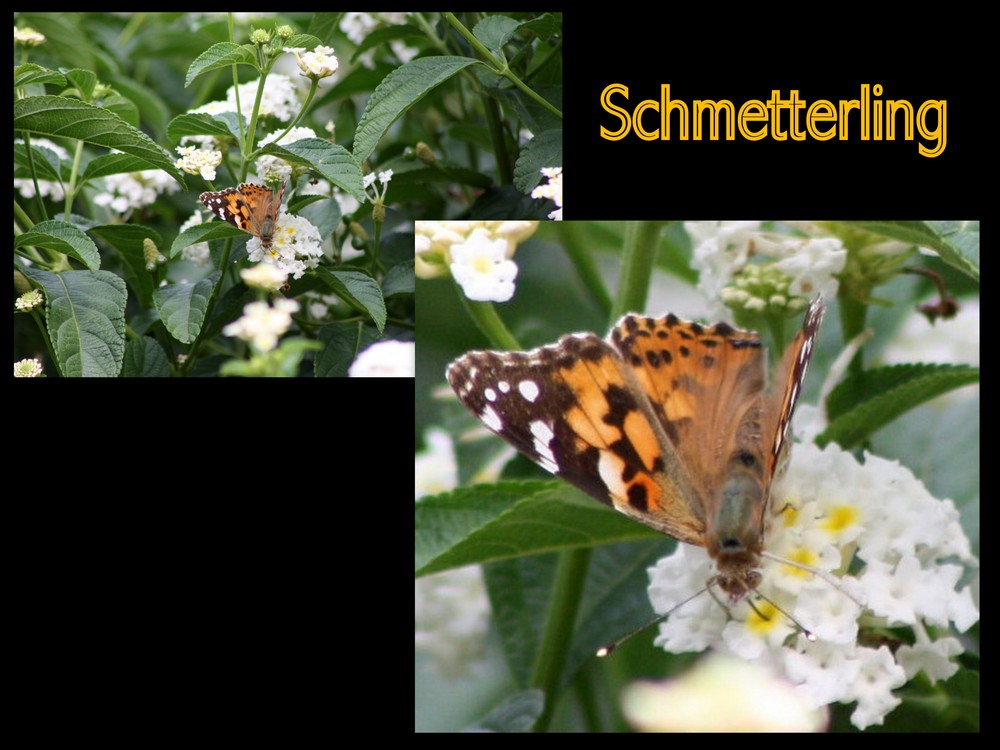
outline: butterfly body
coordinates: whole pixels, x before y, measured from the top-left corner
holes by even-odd
[[[757,588],[771,484],[787,459],[790,420],[825,306],[819,298],[810,305],[803,326],[779,365],[772,389],[768,392],[766,359],[759,335],[721,323],[711,326],[684,321],[670,314],[659,319],[630,314],[621,319],[605,340],[592,333],[566,335],[556,343],[527,352],[470,352],[449,365],[447,378],[462,402],[491,429],[542,467],[635,520],[685,542],[705,547],[719,570],[713,582],[735,600]]]
[[[285,183],[276,191],[261,185],[243,183],[237,188],[233,187],[215,192],[205,192],[200,195],[201,202],[215,214],[232,225],[259,238],[265,251],[270,249],[280,209]]]

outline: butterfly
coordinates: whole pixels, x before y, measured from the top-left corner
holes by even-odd
[[[244,182],[237,188],[229,188],[216,192],[203,192],[199,198],[205,206],[219,217],[240,229],[258,237],[264,250],[270,250],[281,204],[285,183],[276,192],[264,186]]]
[[[761,581],[760,565],[772,482],[781,474],[788,459],[791,419],[826,307],[820,296],[810,302],[801,328],[784,355],[768,391],[766,355],[759,334],[722,323],[707,325],[682,320],[671,314],[657,319],[629,313],[603,339],[592,333],[567,334],[555,343],[526,352],[471,351],[453,362],[447,368],[447,379],[462,403],[490,429],[540,466],[631,518],[686,543],[705,547],[717,568],[712,581],[735,602],[755,590]]]

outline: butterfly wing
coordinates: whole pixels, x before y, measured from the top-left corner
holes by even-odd
[[[546,470],[556,474],[588,494],[643,523],[684,541],[701,545],[704,525],[692,500],[695,485],[661,429],[653,408],[615,347],[591,333],[564,336],[558,343],[528,352],[470,352],[448,367],[447,378],[462,402],[492,430]]]

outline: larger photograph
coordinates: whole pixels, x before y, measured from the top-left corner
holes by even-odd
[[[978,517],[979,373],[978,223],[958,221],[795,221],[562,222],[532,224],[417,222],[418,247],[440,274],[418,284],[420,304],[416,441],[416,722],[418,730],[681,731],[803,731],[975,727],[979,711],[963,698],[978,685]]]

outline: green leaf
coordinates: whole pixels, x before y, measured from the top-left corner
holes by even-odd
[[[52,59],[61,61],[70,66],[93,70],[96,66],[93,51],[94,45],[86,43],[88,35],[81,26],[81,21],[88,15],[83,13],[50,12],[18,13],[19,25],[32,28],[46,37],[46,42],[36,54],[44,54]]]
[[[832,392],[827,402],[829,426],[816,440],[820,446],[834,441],[846,449],[856,445],[880,428],[916,406],[953,389],[979,381],[979,368],[962,365],[924,364],[906,364],[874,369],[849,377]]]
[[[937,251],[944,262],[978,281],[980,276],[979,267],[979,221],[856,221],[851,224],[885,236],[931,248]]]
[[[415,260],[409,260],[392,267],[385,276],[382,283],[382,295],[387,298],[397,295],[415,294]]]
[[[128,285],[144,308],[152,305],[154,288],[153,277],[145,268],[146,262],[144,255],[144,240],[148,238],[159,247],[163,240],[159,233],[142,225],[124,224],[111,224],[92,227],[88,231],[108,244],[119,254],[123,263],[122,273]]]
[[[169,377],[171,373],[169,362],[166,355],[158,342],[149,337],[144,336],[136,340],[131,340],[127,342],[121,377]]]
[[[360,352],[382,338],[379,332],[373,327],[357,321],[349,323],[336,323],[323,326],[318,333],[318,338],[325,348],[316,356],[314,364],[315,377],[346,377],[350,366]]]
[[[220,276],[220,272],[216,272],[194,284],[185,282],[157,288],[154,294],[154,303],[167,330],[175,338],[183,343],[188,344],[194,341],[201,329],[210,297],[215,284]]]
[[[55,274],[32,267],[20,266],[20,270],[27,276],[42,285],[46,298],[46,323],[53,350],[63,377],[115,377],[121,372],[125,347],[125,321],[124,314],[127,298],[125,282],[115,274],[105,271],[71,271]]]
[[[38,178],[55,181],[60,181],[60,157],[48,147],[33,144],[31,148],[33,161]],[[14,143],[14,158],[15,164],[28,169],[27,149],[24,143]]]
[[[33,64],[23,64],[14,68],[14,84],[15,88],[24,87],[33,84],[43,85],[44,84],[55,84],[61,86],[66,86],[66,78],[62,73]]]
[[[65,74],[70,86],[76,88],[80,98],[84,101],[90,101],[93,97],[94,89],[97,83],[97,76],[93,71],[78,68],[70,70],[60,70]]]
[[[174,164],[172,157],[142,132],[128,124],[112,112],[72,99],[53,96],[38,96],[14,101],[14,128],[44,135],[77,139],[100,146],[114,148],[142,159],[173,176],[183,184],[183,176]]]
[[[106,81],[135,104],[143,120],[158,134],[162,134],[166,127],[169,116],[169,108],[157,92],[125,76],[107,76]]]
[[[495,484],[482,484],[441,495],[421,499],[416,505],[416,573],[422,575],[465,565],[581,547],[662,536],[655,531],[614,512],[562,482],[503,482]]]
[[[465,68],[478,62],[470,58],[446,56],[437,56],[417,59],[401,66],[389,74],[376,88],[369,100],[355,133],[353,154],[359,164],[367,159],[377,146],[379,141],[394,121],[432,89]]]
[[[187,87],[202,73],[236,64],[243,64],[248,65],[259,71],[258,63],[255,46],[250,44],[240,45],[230,42],[222,42],[213,45],[195,59],[188,68],[184,86]]]
[[[139,122],[139,116],[138,109],[134,103],[128,99],[119,95],[113,95],[106,98],[103,102],[103,106],[107,111],[112,112],[117,115],[125,122],[134,128],[138,128]]]
[[[100,258],[96,245],[84,232],[74,225],[61,221],[51,220],[36,224],[32,229],[16,237],[14,241],[14,248],[25,246],[43,247],[70,256],[84,263],[89,270],[96,270],[100,268]]]
[[[282,48],[304,48],[307,50],[312,50],[319,46],[324,44],[322,40],[311,34],[300,34],[292,37],[286,42],[282,44]]]
[[[522,23],[512,18],[501,15],[492,15],[479,22],[473,29],[474,36],[493,52],[502,57],[502,48],[514,35]]]
[[[225,113],[234,115],[232,121],[219,115],[210,115],[205,113],[182,114],[172,120],[167,126],[167,136],[172,142],[179,143],[184,136],[205,135],[227,139],[238,135],[238,122],[235,122],[235,113]],[[231,123],[236,124],[237,129],[236,133],[232,131]]]
[[[562,167],[562,146],[563,142],[562,129],[545,131],[532,138],[522,149],[515,165],[514,174],[514,184],[522,192],[527,194],[545,179],[539,170],[544,167]]]
[[[366,274],[357,271],[337,270],[322,267],[315,269],[312,273],[327,285],[333,293],[337,295],[356,308],[369,314],[380,332],[384,329],[386,314],[385,305],[381,290],[375,280]]]
[[[192,226],[177,236],[169,249],[168,257],[172,259],[177,257],[184,248],[198,243],[230,238],[235,238],[249,236],[244,232],[224,221],[210,221],[203,224]]]
[[[307,138],[286,145],[268,144],[259,151],[258,155],[274,155],[292,164],[304,165],[313,169],[324,177],[362,202],[365,200],[361,171],[353,156],[342,146],[317,138]]]
[[[544,708],[545,696],[543,690],[531,689],[513,693],[474,726],[469,730],[508,733],[529,732],[540,717]]]
[[[453,138],[476,146],[484,151],[492,151],[493,147],[489,132],[486,127],[472,123],[458,123],[449,129],[448,134]]]
[[[394,25],[376,29],[368,34],[358,47],[353,52],[350,59],[353,64],[359,57],[369,50],[399,39],[413,39],[426,40],[426,34],[414,26],[404,25]]]
[[[140,171],[154,168],[150,163],[141,158],[128,154],[116,154],[101,155],[88,163],[84,170],[82,181],[85,181],[113,174],[120,174]]]
[[[327,42],[331,40],[334,33],[338,27],[343,12],[316,12],[312,17],[308,25],[307,33]]]

